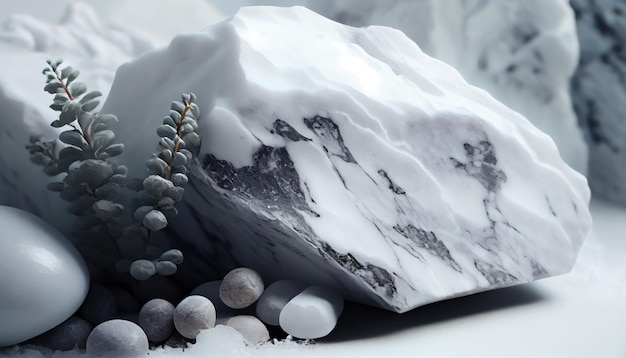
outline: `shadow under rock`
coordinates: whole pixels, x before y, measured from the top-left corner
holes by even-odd
[[[364,339],[392,334],[407,329],[497,310],[535,303],[546,299],[537,290],[528,285],[511,287],[499,289],[434,303],[411,310],[401,314],[355,303],[347,302],[343,312],[334,331],[327,337],[321,340],[328,343]]]

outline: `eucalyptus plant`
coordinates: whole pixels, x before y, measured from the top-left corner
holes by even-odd
[[[193,154],[189,149],[200,144],[197,120],[200,114],[194,94],[182,94],[182,101],[173,101],[168,115],[156,132],[159,137],[158,153],[154,153],[145,163],[149,173],[145,179],[127,178],[127,167],[117,164],[116,157],[124,151],[124,144],[115,142],[115,134],[112,127],[119,120],[113,115],[94,112],[100,103],[98,99],[102,94],[97,91],[88,92],[85,83],[76,81],[80,73],[69,65],[61,69],[62,60],[48,61],[43,73],[46,77],[45,91],[54,95],[50,109],[60,112],[59,117],[50,124],[56,128],[68,128],[59,134],[59,139],[65,146],[57,152],[57,141],[45,141],[40,137],[31,137],[28,149],[33,163],[43,166],[44,173],[63,180],[48,183],[48,189],[59,192],[62,199],[69,202],[70,212],[99,227],[114,241],[119,257],[115,268],[120,272],[129,272],[136,280],[145,280],[156,274],[167,276],[176,273],[178,265],[184,261],[182,251],[171,249],[163,252],[151,243],[152,233],[168,226],[168,218],[178,214],[174,204],[182,199],[185,185],[188,181],[187,168]]]

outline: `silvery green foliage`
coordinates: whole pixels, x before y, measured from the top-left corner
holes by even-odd
[[[147,160],[146,166],[150,174],[142,183],[144,203],[134,211],[133,217],[149,230],[157,231],[162,229],[168,225],[167,217],[178,213],[174,205],[182,199],[184,191],[183,186],[188,182],[187,171],[187,163],[192,159],[192,153],[186,148],[200,145],[200,138],[197,132],[198,127],[197,120],[200,114],[198,106],[194,103],[197,97],[193,94],[183,94],[181,100],[172,102],[169,115],[164,118],[162,125],[157,128],[156,132],[160,138],[158,146],[160,151]],[[131,264],[130,274],[138,280],[149,278],[148,273],[166,276],[175,274],[177,270],[177,265],[183,262],[183,254],[178,250],[169,250],[158,258],[151,261],[154,266],[154,270],[147,270],[145,262],[140,265]]]
[[[161,254],[160,249],[149,244],[152,233],[167,227],[169,217],[178,214],[174,204],[181,199],[184,191],[183,187],[187,182],[187,164],[193,154],[186,148],[200,145],[200,138],[196,131],[199,108],[194,102],[197,98],[192,94],[182,94],[182,102],[173,101],[169,114],[157,130],[159,137],[159,152],[153,155],[146,163],[150,175],[146,179],[127,178],[127,167],[117,164],[114,157],[122,153],[124,146],[120,143],[115,143],[115,134],[111,128],[118,120],[114,115],[91,112],[99,105],[100,91],[88,92],[86,84],[76,81],[80,73],[70,66],[59,68],[63,60],[47,61],[48,65],[42,72],[47,78],[44,90],[55,95],[50,109],[60,112],[59,118],[50,124],[56,128],[70,127],[59,134],[59,141],[66,145],[57,154],[56,141],[45,141],[40,137],[31,137],[28,149],[33,163],[43,166],[46,174],[51,176],[64,175],[61,180],[50,183],[48,189],[59,192],[62,199],[70,202],[69,210],[74,214],[83,217],[92,229],[112,238],[120,257],[115,266],[117,271],[128,272],[137,280],[145,280],[156,274],[168,276],[174,274],[183,259],[182,252],[174,249]]]

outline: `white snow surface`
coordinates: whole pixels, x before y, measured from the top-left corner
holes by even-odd
[[[177,36],[167,48],[152,51],[121,66],[102,112],[118,115],[118,140],[127,145],[122,158],[134,176],[142,175],[142,164],[154,150],[155,132],[172,101],[184,92],[195,92],[203,114],[199,121],[203,143],[192,173],[192,184],[186,190],[185,201],[194,217],[207,217],[190,225],[228,241],[237,240],[228,253],[240,264],[260,271],[269,280],[291,278],[336,287],[352,300],[376,305],[401,312],[437,300],[530,281],[569,271],[590,226],[589,193],[585,178],[563,163],[553,141],[523,117],[496,101],[486,92],[467,84],[459,73],[441,61],[429,57],[401,32],[385,27],[356,28],[340,25],[301,7],[287,8],[258,7],[241,9],[235,17],[197,33]],[[278,187],[256,192],[245,185],[246,173],[259,169],[259,175],[278,173]],[[212,244],[204,237],[194,237],[191,226],[173,224],[173,229],[205,253]],[[265,149],[271,151],[268,167],[259,168],[259,157]],[[228,187],[241,174],[243,187]],[[350,257],[356,264],[346,263],[342,257]],[[290,197],[285,204],[283,189]]]
[[[353,26],[385,25],[396,28],[404,32],[421,47],[424,52],[453,66],[463,75],[468,82],[486,90],[507,106],[521,113],[540,129],[550,135],[557,145],[564,160],[575,169],[585,175],[587,166],[587,149],[576,119],[569,94],[569,82],[577,65],[579,53],[574,16],[567,0],[539,0],[517,1],[483,0],[403,0],[388,2],[373,0],[310,0],[308,6],[325,16]]]

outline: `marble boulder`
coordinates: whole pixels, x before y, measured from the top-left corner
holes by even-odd
[[[170,237],[189,247],[184,261],[198,269],[243,266],[257,270],[267,282],[285,278],[335,288],[347,299],[400,312],[443,299],[524,283],[570,271],[591,225],[587,180],[563,162],[553,141],[522,116],[501,104],[486,92],[468,84],[454,68],[427,55],[400,31],[384,27],[357,28],[341,25],[304,8],[251,7],[241,9],[233,18],[191,34],[178,35],[168,47],[146,53],[120,67],[102,112],[118,115],[118,139],[127,144],[123,159],[135,175],[145,175],[143,164],[156,144],[155,132],[172,101],[185,92],[194,92],[203,114],[199,121],[202,143],[196,151],[179,216],[170,222]]]
[[[624,46],[626,39],[626,2],[614,0],[573,0],[571,4],[575,11],[581,50],[580,63],[572,82],[571,90],[576,112],[589,147],[589,180],[590,186],[595,195],[626,207],[626,50]]]
[[[323,15],[348,25],[357,26],[381,25],[394,27],[404,32],[421,47],[424,52],[455,67],[469,83],[487,90],[501,102],[522,114],[541,130],[550,135],[557,145],[564,160],[577,171],[585,174],[587,169],[587,147],[577,122],[569,92],[569,82],[573,75],[578,61],[579,52],[574,15],[567,0],[535,0],[513,1],[489,0],[401,0],[390,2],[374,0],[309,0],[309,7]]]

